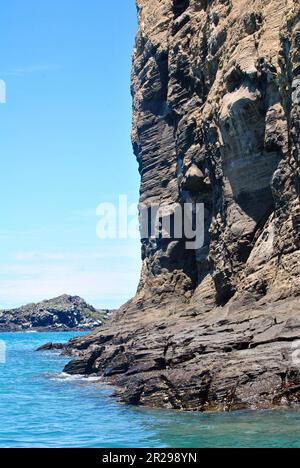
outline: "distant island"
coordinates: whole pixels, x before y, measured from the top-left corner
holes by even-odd
[[[14,309],[0,311],[0,332],[10,332],[31,330],[42,331],[58,331],[81,330],[90,330],[101,326],[105,321],[111,311],[109,310],[99,310],[90,305],[83,299],[77,296],[64,295],[37,303],[33,303]]]

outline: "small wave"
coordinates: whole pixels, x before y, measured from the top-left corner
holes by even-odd
[[[101,377],[97,376],[92,376],[74,375],[70,375],[66,373],[62,372],[61,373],[55,374],[51,374],[45,375],[52,380],[57,381],[82,382],[101,382]]]

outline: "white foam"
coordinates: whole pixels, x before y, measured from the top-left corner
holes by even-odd
[[[49,376],[51,380],[58,381],[82,382],[101,382],[101,378],[98,376],[90,376],[76,375],[72,375],[62,372],[61,373],[52,375]]]

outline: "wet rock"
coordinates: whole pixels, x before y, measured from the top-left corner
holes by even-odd
[[[66,345],[61,343],[55,343],[49,342],[44,345],[40,346],[36,351],[38,352],[42,351],[55,350],[62,350],[64,349]]]

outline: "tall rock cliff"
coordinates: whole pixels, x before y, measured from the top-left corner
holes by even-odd
[[[300,60],[300,6],[297,0],[143,0],[137,0],[139,26],[133,55],[132,86],[134,109],[132,140],[141,175],[141,202],[142,206],[203,203],[205,207],[205,226],[204,245],[196,250],[186,250],[184,239],[142,236],[143,269],[137,296],[122,308],[101,332],[70,342],[69,352],[81,354],[65,368],[70,373],[97,373],[117,385],[124,400],[133,403],[195,410],[244,408],[254,406],[267,407],[300,401],[300,364],[297,356],[300,337]]]

